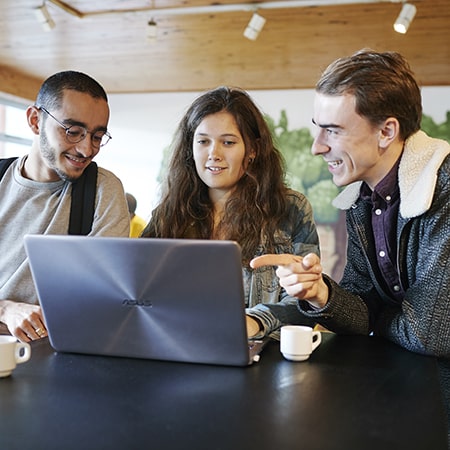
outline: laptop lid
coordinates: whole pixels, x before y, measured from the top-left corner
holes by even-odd
[[[251,363],[246,330],[240,247],[235,242],[206,240],[126,238],[45,235],[26,235],[25,244],[31,270],[47,326],[51,345],[57,351],[199,363],[243,366]]]

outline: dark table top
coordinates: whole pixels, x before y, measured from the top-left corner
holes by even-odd
[[[244,368],[175,363],[134,359],[55,353],[46,339],[32,343],[32,360],[18,366],[11,377],[0,379],[0,450],[26,449],[159,449],[225,450],[232,449],[283,450],[296,449],[321,450],[420,449],[447,450],[446,426],[439,386],[437,365],[434,358],[414,354],[380,338],[340,336],[323,332],[323,342],[308,361],[294,363],[283,359],[277,342],[272,342],[264,349],[259,364]]]

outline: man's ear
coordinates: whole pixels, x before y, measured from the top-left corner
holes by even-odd
[[[39,135],[40,133],[40,116],[38,108],[35,106],[29,106],[26,111],[27,121],[30,128],[34,134]]]
[[[379,147],[384,148],[388,147],[395,141],[399,139],[400,131],[400,125],[398,120],[394,117],[390,117],[385,120],[380,129],[379,134]]]

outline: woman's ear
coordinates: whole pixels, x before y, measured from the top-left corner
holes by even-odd
[[[39,135],[40,133],[40,116],[38,108],[35,106],[29,106],[26,111],[27,121],[30,128],[34,134]]]
[[[379,132],[379,147],[384,148],[388,147],[395,141],[399,139],[400,133],[400,125],[398,120],[394,117],[390,117],[385,120]]]

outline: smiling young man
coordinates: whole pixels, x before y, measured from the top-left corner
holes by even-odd
[[[24,341],[34,340],[46,336],[46,328],[29,269],[23,242],[24,234],[68,234],[71,214],[73,184],[81,180],[93,159],[110,138],[107,128],[109,117],[109,108],[106,93],[99,83],[87,75],[79,72],[65,71],[49,77],[40,88],[35,105],[29,107],[26,112],[28,124],[34,136],[29,154],[14,161],[4,173],[0,181],[0,290],[0,333],[9,333]],[[98,168],[96,182],[93,220],[89,235],[118,236],[129,236],[129,219],[127,205],[122,184],[116,176],[102,168]],[[70,255],[67,255],[67,276],[73,270],[70,266]]]
[[[298,298],[298,311],[289,318],[296,322],[298,315],[313,319],[332,331],[349,334],[373,334],[382,336],[411,351],[439,358],[443,388],[449,413],[450,393],[450,144],[444,141],[431,138],[420,130],[422,111],[420,90],[406,60],[397,53],[362,50],[349,57],[338,59],[327,68],[316,86],[313,120],[318,129],[311,151],[325,160],[336,184],[346,187],[333,204],[346,211],[348,239],[347,262],[343,277],[339,284],[321,272],[319,256],[312,254],[302,258],[286,255],[266,255],[252,260],[252,266],[276,265],[281,286],[291,295]],[[261,333],[273,331],[259,317]],[[270,312],[271,305],[256,307]]]

